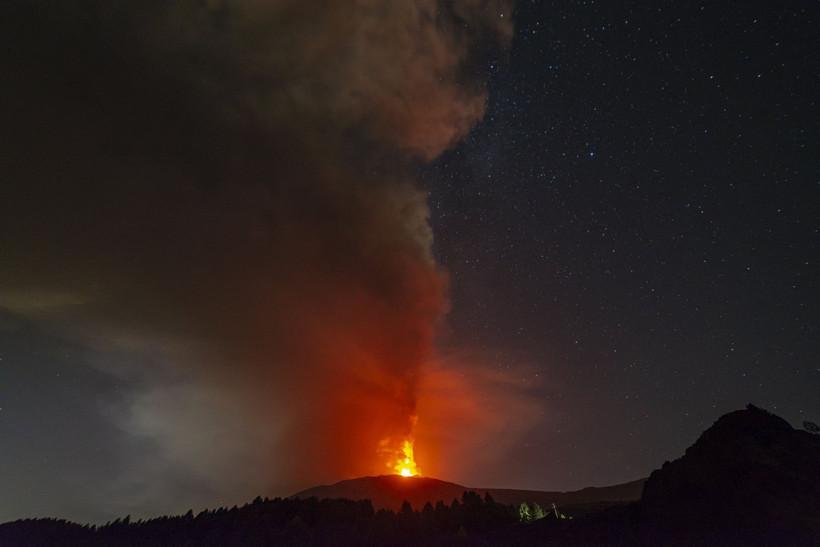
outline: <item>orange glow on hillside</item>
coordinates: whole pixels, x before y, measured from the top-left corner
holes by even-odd
[[[402,454],[392,465],[392,469],[399,475],[406,477],[410,477],[420,475],[421,473],[414,459],[413,441],[405,440],[402,445]]]

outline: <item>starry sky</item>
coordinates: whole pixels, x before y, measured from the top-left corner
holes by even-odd
[[[451,337],[467,344],[486,348],[499,368],[522,360],[534,363],[546,416],[521,444],[516,468],[496,470],[497,483],[527,484],[517,465],[537,469],[537,486],[567,488],[636,478],[679,454],[719,415],[752,401],[797,424],[820,414],[820,179],[817,22],[817,3],[718,2],[520,2],[516,14],[516,36],[508,58],[488,65],[490,93],[486,117],[467,139],[424,171],[430,189],[436,254],[452,275]]]
[[[6,149],[0,165],[0,440],[0,520],[46,515],[93,521],[239,503],[258,495],[286,495],[311,485],[379,471],[381,449],[414,435],[420,467],[443,479],[479,486],[564,490],[634,480],[681,454],[719,415],[752,402],[792,422],[820,421],[820,216],[819,5],[815,2],[722,2],[468,1],[448,7],[426,0],[358,14],[330,5],[320,15],[287,0],[230,11],[242,2],[219,2],[220,10],[180,1],[172,13],[83,0],[80,8],[31,10],[15,1],[2,27],[4,72],[19,76],[1,93]]]

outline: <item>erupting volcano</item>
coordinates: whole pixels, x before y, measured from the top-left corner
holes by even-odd
[[[421,474],[420,470],[417,465],[414,459],[413,442],[409,440],[404,440],[402,447],[402,452],[403,456],[396,460],[392,467],[396,473],[404,477],[408,477],[417,476]]]
[[[391,474],[405,477],[421,476],[421,471],[415,460],[414,453],[414,441],[411,436],[398,439],[389,437],[382,440],[379,444],[378,454],[384,459],[385,466]]]

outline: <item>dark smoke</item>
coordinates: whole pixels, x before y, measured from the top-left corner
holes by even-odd
[[[484,51],[510,41],[508,1],[368,0],[347,1],[259,0],[94,1],[13,1],[3,8],[1,70],[9,76],[2,88],[2,198],[0,202],[0,307],[89,347],[91,363],[139,388],[106,411],[127,433],[154,443],[155,457],[132,462],[132,474],[119,485],[139,513],[181,483],[201,485],[221,500],[290,489],[345,476],[386,472],[378,442],[410,436],[425,364],[431,361],[436,327],[446,310],[446,277],[433,261],[425,193],[412,181],[413,162],[432,160],[464,136],[483,114],[486,98],[482,82],[472,77]]]

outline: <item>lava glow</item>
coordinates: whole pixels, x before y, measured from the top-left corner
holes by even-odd
[[[413,442],[409,440],[404,440],[402,447],[402,455],[392,466],[394,471],[398,474],[404,477],[410,477],[420,475],[420,471],[414,459],[413,446]]]

